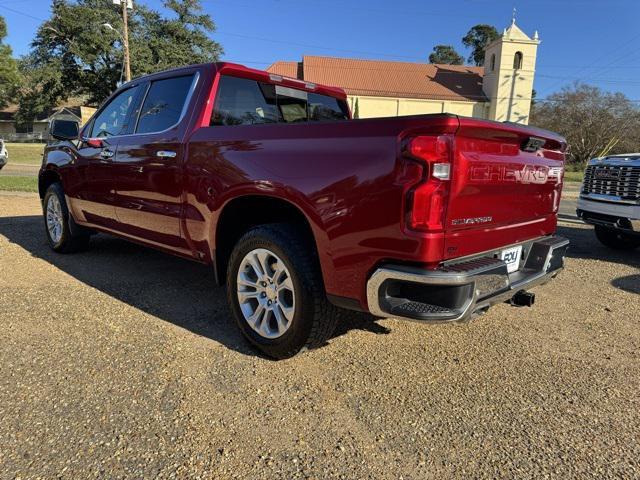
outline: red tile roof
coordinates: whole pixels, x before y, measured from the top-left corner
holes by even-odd
[[[304,56],[302,62],[276,62],[267,69],[269,72],[321,84],[340,87],[349,95],[393,97],[482,102],[488,101],[482,90],[483,67],[446,65],[389,61],[365,60],[332,57]]]

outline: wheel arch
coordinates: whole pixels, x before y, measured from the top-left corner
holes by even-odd
[[[51,167],[46,169],[41,172],[38,177],[38,188],[40,199],[44,199],[45,194],[50,185],[57,182],[61,182],[61,177],[59,173],[55,167]]]
[[[319,260],[318,240],[310,219],[300,207],[291,202],[280,197],[260,194],[247,194],[230,199],[221,209],[214,231],[214,249],[212,253],[217,283],[223,284],[227,271],[228,261],[234,246],[244,233],[257,226],[274,223],[288,223],[298,226],[309,243],[309,247],[314,249],[315,255]]]

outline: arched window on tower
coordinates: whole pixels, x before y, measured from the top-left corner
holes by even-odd
[[[496,58],[495,54],[492,54],[490,62],[490,70],[493,71],[495,70],[495,64]]]
[[[522,68],[523,60],[523,56],[522,52],[519,51],[515,53],[514,58],[514,62],[513,67],[516,71],[517,70]]]

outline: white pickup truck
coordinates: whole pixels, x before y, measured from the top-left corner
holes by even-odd
[[[577,206],[577,214],[584,222],[594,225],[597,238],[600,242],[609,247],[617,249],[632,249],[640,246],[640,153],[614,155],[593,159],[588,162]]]

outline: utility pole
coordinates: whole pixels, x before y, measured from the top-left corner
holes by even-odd
[[[111,25],[107,23],[103,24],[104,27],[119,34],[122,42],[123,50],[123,59],[125,78],[126,82],[131,81],[130,56],[129,47],[128,24],[128,10],[133,8],[133,0],[112,0],[115,5],[121,6],[122,10],[123,24],[123,32],[121,33]]]
[[[129,48],[128,25],[128,6],[129,0],[120,1],[122,6],[123,24],[123,36],[124,42],[123,46],[124,52],[125,74],[125,81],[127,82],[131,81],[130,56]]]

